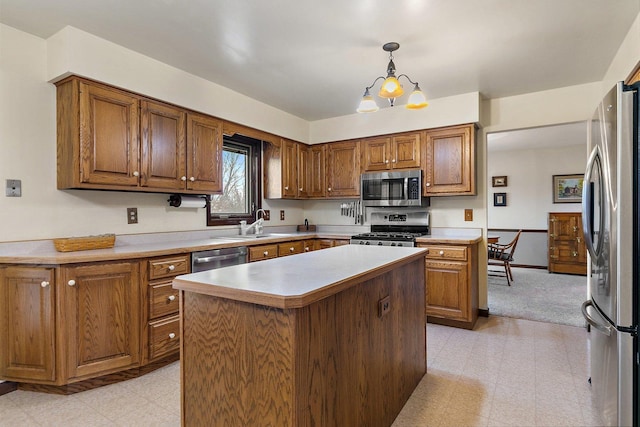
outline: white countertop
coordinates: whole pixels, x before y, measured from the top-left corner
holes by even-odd
[[[205,230],[190,232],[162,233],[151,233],[144,235],[133,235],[117,236],[114,248],[68,252],[56,252],[52,240],[0,243],[0,263],[58,265],[77,263],[132,259],[177,254],[226,247],[259,245],[311,238],[348,239],[362,230],[357,231],[336,227],[330,228],[315,232],[292,232],[288,233],[265,229],[266,234],[272,232],[275,237],[254,239],[241,239],[237,236],[216,236],[213,231]],[[470,228],[432,228],[430,235],[416,239],[419,244],[437,243],[448,244],[473,244],[482,240],[482,230]]]
[[[328,249],[252,263],[233,266],[179,276],[173,281],[173,287],[182,290],[282,308],[300,307],[340,291],[346,286],[350,286],[372,274],[376,276],[396,265],[423,257],[426,250],[419,248],[377,247],[354,245],[346,245]]]

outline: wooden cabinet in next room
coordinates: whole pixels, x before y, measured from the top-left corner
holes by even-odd
[[[577,212],[573,213],[562,212],[564,213],[549,213],[548,224],[548,268],[550,273],[566,273],[582,275],[586,275],[587,264],[586,247],[583,236],[581,214]]]

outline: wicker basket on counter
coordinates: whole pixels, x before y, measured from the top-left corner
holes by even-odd
[[[80,251],[97,249],[112,248],[115,243],[115,234],[103,234],[103,235],[63,238],[53,239],[54,246],[57,251],[62,252]]]

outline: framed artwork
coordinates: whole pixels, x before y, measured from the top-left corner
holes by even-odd
[[[507,176],[493,176],[492,179],[492,187],[506,187],[507,185]]]
[[[553,175],[553,203],[581,203],[583,180],[583,174],[572,174],[570,175]]]
[[[507,194],[505,193],[494,193],[493,196],[493,201],[494,206],[507,206]]]

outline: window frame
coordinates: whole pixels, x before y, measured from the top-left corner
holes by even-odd
[[[249,213],[245,214],[218,214],[211,211],[211,205],[208,201],[206,205],[207,226],[232,225],[238,225],[242,220],[252,223],[255,219],[255,212],[262,207],[262,181],[260,178],[262,175],[262,160],[263,142],[253,138],[236,135],[231,136],[224,135],[223,140],[223,152],[225,146],[229,145],[234,146],[249,147],[251,168],[250,169],[248,178],[249,182],[248,188],[250,195],[249,203],[250,207]],[[210,195],[207,199],[210,200]]]

